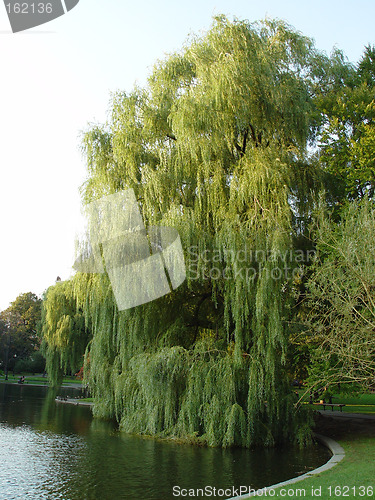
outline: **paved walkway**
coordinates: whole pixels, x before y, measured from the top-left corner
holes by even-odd
[[[30,382],[26,380],[23,384],[20,384],[16,381],[12,381],[0,380],[0,384],[1,383],[9,385],[25,386],[44,387],[51,387],[48,385],[48,381],[39,383],[30,381]],[[59,387],[62,388],[69,388],[82,389],[82,384],[80,383],[64,383]]]
[[[360,419],[375,420],[375,414],[368,414],[352,413],[336,411],[326,410],[319,410],[319,414],[326,416],[331,416],[345,418],[353,418]]]

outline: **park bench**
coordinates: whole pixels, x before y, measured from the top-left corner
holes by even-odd
[[[347,405],[344,404],[330,403],[323,402],[325,403],[312,403],[315,405],[319,406],[323,406],[323,410],[327,409],[325,408],[326,406],[331,407],[332,412],[334,409],[334,407],[338,407],[342,413],[342,408]]]

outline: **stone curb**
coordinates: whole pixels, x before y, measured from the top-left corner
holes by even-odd
[[[337,417],[341,418],[360,419],[371,420],[375,420],[375,413],[369,414],[354,413],[344,412],[329,411],[327,410],[325,411],[319,410],[319,413],[324,416]]]
[[[77,406],[93,406],[93,402],[81,401],[78,399],[73,399],[69,398],[65,399],[57,399],[56,397],[55,401],[56,403],[60,403],[69,404]]]
[[[325,446],[332,452],[332,456],[329,461],[325,464],[309,472],[286,481],[282,482],[266,487],[257,489],[262,491],[263,497],[267,491],[286,486],[291,485],[298,482],[312,477],[325,471],[330,469],[335,466],[344,458],[345,454],[344,450],[337,442],[330,438],[314,433],[314,437]],[[234,497],[230,498],[226,500],[241,500],[256,496],[257,496],[257,491],[252,492],[252,493]]]

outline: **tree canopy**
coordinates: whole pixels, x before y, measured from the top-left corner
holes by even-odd
[[[17,360],[26,359],[34,352],[39,349],[40,343],[40,338],[38,334],[38,330],[41,317],[41,306],[42,300],[33,293],[29,292],[20,295],[14,300],[8,308],[0,313],[0,340],[1,344],[0,357],[5,373],[9,368],[13,368]]]
[[[155,301],[123,312],[118,310],[107,274],[77,273],[71,281],[57,285],[48,291],[45,303],[45,341],[49,371],[56,374],[67,361],[82,353],[82,345],[86,345],[85,378],[95,399],[94,414],[105,417],[116,417],[122,429],[132,432],[195,439],[210,445],[268,446],[296,438],[302,443],[309,438],[309,421],[301,408],[296,410],[286,367],[290,321],[303,267],[308,261],[308,245],[304,239],[314,204],[314,193],[324,185],[326,177],[311,149],[331,125],[333,111],[322,112],[342,80],[350,77],[353,68],[337,52],[330,58],[317,51],[312,41],[281,21],[246,22],[218,16],[207,34],[192,38],[181,51],[157,62],[144,88],[135,87],[131,92],[114,92],[107,124],[93,126],[83,135],[83,148],[89,174],[82,190],[83,205],[128,188],[133,188],[146,226],[172,226],[179,231],[185,253],[187,280],[177,290]],[[77,313],[83,318],[86,332],[78,346],[72,321]]]
[[[344,65],[345,71],[338,80],[339,85],[335,85],[332,89],[323,96],[320,102],[325,124],[321,136],[321,160],[323,165],[334,177],[342,199],[360,199],[367,195],[373,198],[375,186],[375,103],[374,95],[375,89],[375,47],[367,46],[358,65]]]

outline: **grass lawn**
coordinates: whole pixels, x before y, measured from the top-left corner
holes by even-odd
[[[343,412],[352,413],[356,413],[375,414],[375,393],[371,393],[354,395],[350,395],[343,393],[338,393],[333,395],[332,399],[332,403],[336,404],[341,403],[346,405],[342,409]],[[305,395],[304,400],[306,404],[309,400],[308,395]],[[298,390],[299,395],[302,396],[304,390]],[[327,406],[328,411],[331,409]],[[336,407],[335,410],[340,411]]]
[[[375,413],[375,394],[362,394],[357,396],[347,395],[335,395],[333,398],[333,403],[342,403],[346,405],[343,409],[344,412],[357,413]]]
[[[316,431],[333,439],[343,446],[346,454],[344,459],[333,468],[321,474],[287,487],[287,497],[302,498],[315,498],[319,497],[324,499],[337,498],[375,498],[375,420],[346,419],[341,417],[336,419],[326,415],[318,418],[317,422]],[[275,497],[282,495],[281,489],[275,489]]]

